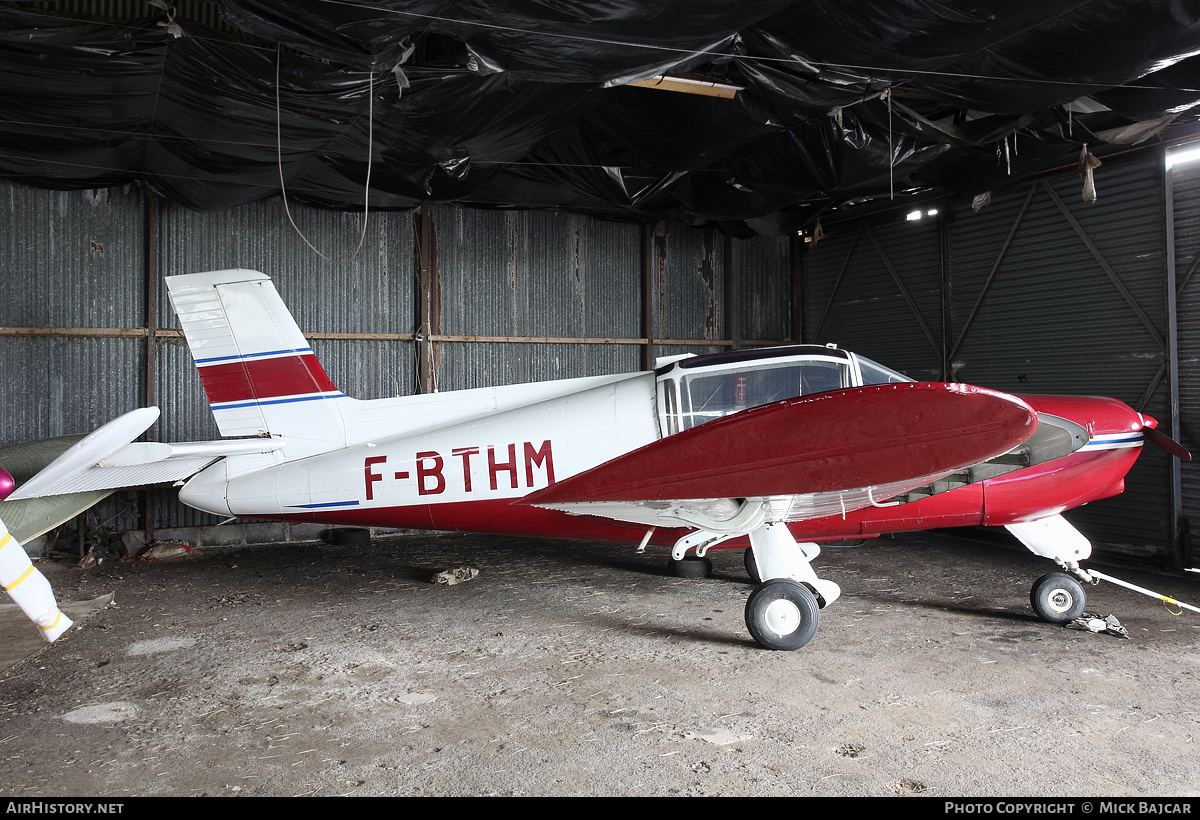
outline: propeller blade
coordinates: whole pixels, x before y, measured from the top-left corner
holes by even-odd
[[[1170,454],[1184,461],[1190,462],[1192,459],[1191,453],[1182,445],[1174,440],[1169,436],[1161,432],[1154,428],[1147,426],[1142,431],[1145,439],[1149,440],[1163,449]]]

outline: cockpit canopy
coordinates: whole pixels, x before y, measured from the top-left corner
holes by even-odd
[[[909,382],[914,380],[864,357],[832,347],[799,345],[784,347],[733,351],[710,355],[676,359],[657,370],[660,421],[665,434],[670,435],[742,410],[789,398],[866,385]]]

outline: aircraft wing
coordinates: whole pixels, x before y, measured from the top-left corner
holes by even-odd
[[[862,387],[785,400],[739,412],[662,439],[521,498],[520,503],[653,525],[689,523],[688,514],[701,526],[737,515],[721,513],[722,506],[739,499],[775,499],[775,520],[803,520],[857,509],[879,502],[1005,452],[1024,442],[1037,428],[1037,412],[1015,396],[968,385],[919,382]],[[788,497],[786,508],[777,502]]]

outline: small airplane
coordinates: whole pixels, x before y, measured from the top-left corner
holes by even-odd
[[[744,548],[746,568],[757,584],[746,602],[745,621],[754,640],[767,649],[794,650],[807,644],[841,589],[813,569],[821,542],[943,527],[1004,526],[1028,549],[1060,566],[1034,583],[1030,603],[1043,620],[1064,624],[1083,613],[1091,544],[1060,513],[1119,493],[1145,439],[1189,460],[1186,450],[1156,429],[1156,421],[1111,398],[1014,395],[964,384],[917,382],[864,357],[830,346],[801,345],[662,358],[657,370],[362,401],[346,396],[331,382],[266,274],[237,269],[167,277],[165,281],[223,440],[185,443],[134,442],[158,417],[157,407],[135,409],[82,438],[9,495],[10,502],[175,482],[183,503],[217,515],[343,525],[395,527],[609,541],[670,546],[672,572],[685,577],[710,573],[709,549]]]

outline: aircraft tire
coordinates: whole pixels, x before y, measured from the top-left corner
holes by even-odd
[[[744,555],[744,566],[751,580],[756,584],[761,583],[762,580],[759,574],[752,548],[746,548]]]
[[[332,530],[332,539],[335,544],[339,546],[368,546],[371,542],[371,537],[369,528],[340,528]]]
[[[681,578],[707,578],[711,576],[713,569],[712,561],[708,558],[689,555],[680,560],[672,558],[668,560],[668,572],[671,576]]]
[[[1081,616],[1086,606],[1086,592],[1078,581],[1066,573],[1054,572],[1043,576],[1036,581],[1031,589],[1030,600],[1033,609],[1040,618],[1050,623],[1065,624]]]
[[[750,595],[746,605],[745,618],[747,627],[756,642],[767,649],[788,651],[801,648],[815,636],[820,620],[820,609],[814,594],[805,586],[789,579],[771,579],[758,585]]]

